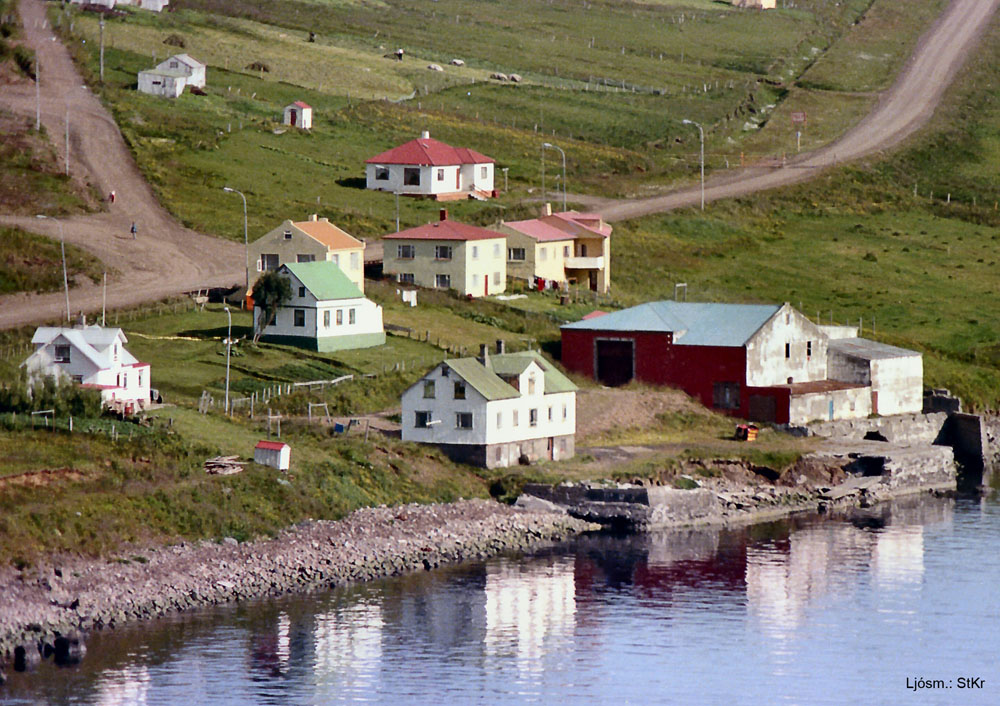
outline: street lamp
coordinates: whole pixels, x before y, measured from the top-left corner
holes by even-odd
[[[705,178],[704,167],[705,163],[704,156],[704,131],[702,125],[692,120],[684,119],[681,123],[688,125],[693,125],[698,128],[700,136],[700,159],[701,181],[701,210],[704,211],[705,201]]]
[[[229,415],[229,401],[230,379],[230,351],[232,342],[231,335],[231,313],[229,308],[225,305],[224,309],[227,314],[228,323],[227,325],[226,352],[226,376],[225,399],[225,406],[226,414]]]
[[[60,233],[60,237],[62,261],[66,307],[67,322],[70,322],[70,311],[67,268],[65,253],[64,234],[61,222],[57,219],[44,215],[38,214],[35,218],[53,220],[57,225]]]
[[[244,229],[245,251],[245,257],[246,261],[245,266],[245,280],[246,294],[249,294],[249,258],[248,245],[247,222],[247,203],[245,195],[240,191],[227,186],[223,187],[224,192],[236,193],[240,195],[243,200],[244,214]]]
[[[562,159],[562,170],[563,204],[563,212],[567,210],[566,179],[566,155],[562,148],[553,144],[547,142],[543,144],[543,148],[551,148],[556,149],[561,153]]]

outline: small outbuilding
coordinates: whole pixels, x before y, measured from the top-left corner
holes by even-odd
[[[312,107],[301,101],[296,101],[285,107],[283,113],[283,124],[304,129],[312,129]]]
[[[182,94],[186,86],[203,89],[206,85],[206,65],[185,54],[177,54],[162,62],[152,69],[139,72],[138,77],[138,90],[144,93],[174,98]]]
[[[290,447],[287,443],[262,440],[256,444],[254,452],[254,461],[259,464],[285,471],[289,469],[290,463]]]

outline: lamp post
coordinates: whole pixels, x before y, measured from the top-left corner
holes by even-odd
[[[704,154],[704,133],[702,125],[692,120],[684,119],[681,123],[688,125],[693,125],[698,128],[700,137],[700,161],[701,183],[701,210],[704,211],[705,201],[705,176],[704,167],[705,163]]]
[[[60,238],[63,272],[67,322],[70,322],[70,311],[67,268],[65,253],[64,234],[62,225],[60,220],[42,214],[38,214],[35,218],[52,220],[57,224],[60,234]]]
[[[35,128],[36,132],[40,130],[40,61],[36,54],[35,70],[36,104],[36,119]]]
[[[245,195],[240,191],[227,186],[223,187],[224,192],[236,193],[240,195],[243,201],[244,215],[244,229],[245,251],[245,282],[246,294],[249,294],[249,259],[248,244],[247,221],[247,203]]]
[[[547,142],[543,144],[543,148],[552,148],[557,150],[561,153],[562,159],[562,165],[563,209],[564,213],[567,209],[566,180],[566,156],[563,149],[556,145]]]
[[[227,324],[226,353],[226,376],[225,399],[225,406],[226,414],[229,415],[229,400],[230,378],[230,351],[232,342],[231,335],[231,314],[230,310],[227,306],[223,308],[227,314],[228,323]]]

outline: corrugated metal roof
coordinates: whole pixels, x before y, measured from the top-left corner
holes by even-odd
[[[578,390],[577,386],[562,373],[551,363],[547,360],[537,351],[526,351],[526,352],[507,354],[495,357],[516,356],[527,356],[531,358],[541,367],[544,372],[544,392],[548,394],[566,392],[572,392]]]
[[[318,301],[343,299],[360,298],[364,296],[358,287],[343,272],[336,263],[328,261],[317,261],[306,263],[287,263],[281,266],[294,274]]]
[[[505,225],[540,242],[571,239],[582,236],[587,237],[609,237],[612,230],[611,226],[603,221],[599,215],[574,211],[559,212],[533,219],[507,222]]]
[[[495,163],[494,159],[470,149],[453,147],[432,138],[427,137],[413,140],[368,159],[365,163],[423,165],[438,166],[452,166],[466,164],[474,164]]]
[[[364,248],[364,243],[344,231],[332,223],[326,218],[296,222],[291,224],[311,238],[333,250]]]
[[[845,339],[831,339],[828,343],[828,351],[835,351],[840,354],[867,360],[877,360],[907,357],[920,356],[919,352],[901,348],[863,338],[847,338]]]
[[[275,450],[279,451],[288,446],[288,445],[282,442],[278,442],[263,440],[259,440],[256,445],[255,448],[271,450]]]
[[[596,318],[565,325],[561,328],[573,330],[616,331],[673,332],[675,345],[731,347],[742,347],[782,307],[775,305],[754,305],[661,301],[648,303]]]
[[[521,352],[490,355],[487,368],[475,358],[468,358],[445,360],[446,364],[489,401],[514,398],[522,396],[515,388],[501,379],[500,375],[520,375],[533,361],[543,370],[543,392],[547,394],[576,391],[577,387],[551,363],[536,351]]]
[[[452,369],[468,384],[474,388],[488,401],[517,398],[521,395],[517,390],[503,380],[490,370],[486,368],[475,358],[447,359],[444,364]]]

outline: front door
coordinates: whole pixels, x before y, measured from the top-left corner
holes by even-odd
[[[293,127],[297,125],[297,112],[294,108],[290,112],[290,123]]]
[[[634,378],[634,342],[630,340],[597,340],[596,345],[596,378],[602,383],[608,386],[618,386],[626,384]]]
[[[555,460],[554,455],[554,438],[550,437],[547,442],[547,458],[551,460]]]
[[[456,190],[460,191],[461,189],[461,170],[460,168],[456,170]]]

